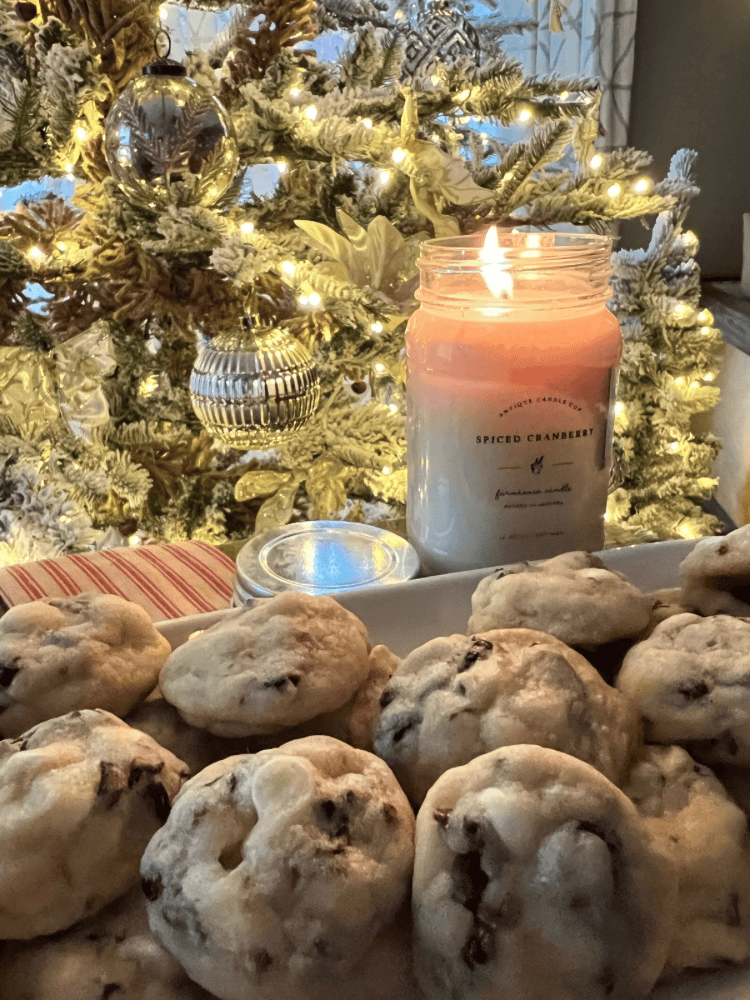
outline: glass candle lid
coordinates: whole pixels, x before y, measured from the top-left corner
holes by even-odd
[[[404,582],[415,577],[419,568],[419,559],[415,549],[404,539],[393,533],[371,525],[336,521],[314,521],[297,523],[267,532],[250,540],[239,552],[236,564],[235,603],[242,603],[244,597],[271,596],[284,590],[294,590],[316,595],[324,595]]]

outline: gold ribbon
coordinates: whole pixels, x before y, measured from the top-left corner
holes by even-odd
[[[0,415],[9,419],[22,437],[36,438],[58,419],[59,412],[54,393],[54,382],[45,357],[40,353],[21,347],[2,347],[0,351]]]
[[[114,371],[117,365],[108,323],[99,321],[87,330],[70,339],[53,350],[50,355],[55,363],[58,387],[58,402],[60,413],[76,435],[90,439],[92,429],[109,423],[110,417],[108,403],[101,386],[103,379]]]

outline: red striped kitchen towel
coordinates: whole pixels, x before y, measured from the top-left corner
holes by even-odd
[[[0,596],[8,607],[48,596],[53,597],[89,592],[95,592],[119,595],[144,607],[154,622],[227,608],[232,594],[235,566],[231,558],[217,548],[202,542],[186,541],[104,550],[9,566],[0,570]]]

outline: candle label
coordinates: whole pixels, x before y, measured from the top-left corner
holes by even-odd
[[[581,369],[571,374],[558,368],[535,372],[542,387],[519,389],[521,374],[502,385],[473,381],[469,395],[438,392],[428,382],[410,385],[414,404],[411,421],[412,446],[433,457],[421,471],[423,488],[409,491],[409,535],[418,550],[422,525],[429,524],[429,542],[435,561],[426,556],[427,569],[441,571],[458,566],[440,562],[440,548],[455,552],[457,535],[462,537],[461,553],[466,567],[539,558],[571,549],[597,550],[603,546],[603,514],[606,504],[611,456],[611,425],[616,385],[616,367]],[[440,441],[440,459],[436,461],[436,442]]]

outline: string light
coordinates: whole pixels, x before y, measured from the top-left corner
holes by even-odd
[[[320,307],[322,300],[320,294],[314,291],[309,294],[309,304],[314,308]]]
[[[373,122],[371,118],[364,118],[361,123],[365,129],[373,129]]]
[[[531,120],[533,116],[531,109],[522,109],[516,118],[519,123],[525,123]]]
[[[430,79],[433,86],[437,86],[440,82],[440,77],[437,75],[431,75]]]
[[[395,164],[399,165],[399,164],[403,163],[407,155],[407,151],[401,147],[397,147],[391,154],[391,158]]]
[[[255,230],[255,224],[251,221],[244,221],[240,226],[240,231],[244,234],[252,234]]]
[[[622,190],[621,185],[616,182],[607,189],[607,194],[611,199],[617,198],[621,194]]]
[[[392,469],[388,466],[384,466],[382,469],[382,473],[385,475],[389,475]]]
[[[82,126],[78,126],[75,131],[76,137],[81,141],[85,141],[88,137],[89,134],[87,129]]]
[[[684,538],[691,539],[701,537],[702,531],[697,527],[686,522],[677,527],[678,533]]]
[[[285,160],[277,161],[277,168],[281,174],[285,174],[288,169],[288,165]]]
[[[373,333],[379,334],[383,332],[384,328],[383,324],[379,321],[376,321],[371,324],[370,328]]]
[[[558,96],[560,100],[566,100],[570,95],[568,91],[562,91]]]
[[[435,143],[439,143],[441,140],[441,136],[437,133],[432,133],[431,138]]]
[[[395,414],[398,410],[398,406],[395,404],[391,403],[390,405],[389,403],[389,409],[392,414]]]
[[[314,105],[310,105],[304,109],[304,115],[308,120],[313,121],[317,118],[318,114],[318,108]]]
[[[596,171],[603,165],[604,159],[602,155],[596,152],[591,158],[589,165],[591,169]]]
[[[397,20],[403,19],[405,15],[404,14],[403,10],[399,9],[397,9],[394,13],[394,19]]]
[[[678,441],[673,441],[668,445],[668,450],[673,453],[677,452],[679,450],[680,446]]]
[[[386,169],[379,170],[379,179],[382,184],[387,184],[391,177],[391,171]]]
[[[618,401],[615,405],[615,414],[620,416],[625,413],[625,405],[622,401]]]
[[[67,161],[64,165],[64,170],[67,175],[72,175],[74,167],[74,163]]]
[[[692,389],[696,389],[700,387],[700,383],[696,380],[692,380],[690,383],[689,388]]]
[[[157,390],[159,386],[159,380],[157,375],[152,374],[141,380],[138,389],[139,395],[145,397],[149,396]]]
[[[309,297],[303,294],[298,297],[298,301],[299,305],[305,307],[309,305]]]
[[[37,262],[43,260],[46,256],[45,252],[38,246],[34,245],[28,250],[27,254],[30,259]]]
[[[685,377],[681,376],[675,379],[675,385],[683,389],[686,385],[686,381]]]
[[[699,324],[704,325],[708,325],[713,321],[713,317],[709,310],[703,309],[697,314],[697,320]]]
[[[471,92],[468,88],[456,95],[455,100],[456,104],[460,104],[467,100],[470,96]]]
[[[65,242],[61,241],[60,241],[55,244],[56,248],[62,252],[63,252],[67,251],[68,247],[68,246]]]
[[[700,333],[705,336],[711,335],[712,331],[712,327],[708,326],[702,326],[700,329]]]
[[[632,189],[638,194],[647,194],[651,189],[652,183],[650,178],[643,177],[637,180]]]
[[[711,372],[706,372],[702,377],[704,381],[710,382],[714,380],[716,376],[715,377],[715,373]]]
[[[503,176],[502,181],[507,182],[512,179],[514,175],[512,171],[507,171]]]
[[[302,93],[300,88],[296,87],[292,87],[289,91],[289,96],[295,99],[299,97]]]
[[[385,371],[385,366],[381,363],[379,362],[374,365],[374,370],[379,373],[381,373]]]
[[[281,270],[289,276],[293,276],[296,271],[296,267],[294,263],[289,260],[284,260],[281,265]]]

